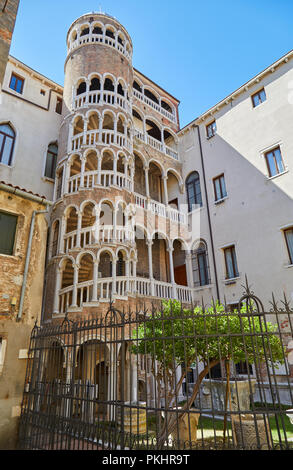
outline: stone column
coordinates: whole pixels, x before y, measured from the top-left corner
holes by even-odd
[[[72,296],[72,307],[77,307],[77,290],[78,278],[79,266],[78,264],[74,264],[73,266],[74,270],[73,289]]]
[[[187,281],[188,287],[193,288],[194,286],[193,274],[192,265],[192,252],[188,250],[188,252],[186,249],[185,253],[186,269],[187,277]]]
[[[93,272],[93,287],[92,298],[92,302],[97,302],[98,300],[97,295],[98,273],[99,261],[94,261]]]
[[[164,175],[162,176],[164,188],[164,203],[167,207],[168,203],[168,191],[167,182],[168,178],[167,175]]]
[[[153,241],[151,240],[147,240],[146,242],[148,246],[148,256],[149,272],[149,276],[151,283],[151,295],[154,296],[154,282],[153,273],[152,254],[152,249]]]
[[[172,247],[168,247],[167,250],[169,254],[169,258],[170,274],[170,278],[172,286],[172,290],[173,298],[176,299],[177,299],[176,285],[175,280],[174,271],[173,252],[174,251]]]
[[[84,186],[84,176],[86,160],[87,159],[83,158],[81,160],[81,165],[80,182],[80,188],[83,188]]]
[[[145,180],[146,192],[146,196],[149,200],[150,196],[149,185],[149,167],[145,166],[144,168],[145,174]]]
[[[76,248],[80,248],[81,244],[81,236],[82,218],[82,214],[81,212],[77,212],[78,219],[77,223],[77,227],[76,244]]]
[[[61,268],[57,267],[56,274],[56,282],[55,286],[54,297],[53,312],[54,314],[58,314],[59,312],[59,291],[61,290],[62,272]]]

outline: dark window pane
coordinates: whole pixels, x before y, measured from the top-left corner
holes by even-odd
[[[285,233],[286,240],[289,254],[291,264],[293,264],[293,227],[292,229],[286,230]]]
[[[14,215],[7,214],[0,212],[0,254],[13,255],[13,252],[15,237],[17,221],[17,216],[12,216]]]

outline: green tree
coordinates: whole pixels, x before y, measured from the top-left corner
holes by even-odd
[[[219,303],[208,309],[197,307],[192,311],[183,308],[178,301],[165,301],[163,305],[162,311],[154,313],[151,317],[145,319],[132,334],[133,345],[132,349],[135,354],[147,355],[152,358],[153,372],[157,382],[158,396],[158,406],[163,393],[167,409],[177,405],[177,397],[187,371],[194,362],[201,362],[204,368],[199,375],[190,396],[182,409],[181,419],[184,412],[190,409],[199,392],[202,381],[207,375],[212,367],[224,360],[236,363],[243,361],[259,367],[265,360],[267,365],[284,363],[285,352],[277,330],[277,326],[265,320],[263,316],[257,315],[252,305],[243,305],[241,312],[226,313],[223,305]],[[166,417],[161,428],[160,437],[162,443],[176,426],[176,413],[166,413]],[[184,365],[180,378],[176,380],[176,371],[180,365]]]

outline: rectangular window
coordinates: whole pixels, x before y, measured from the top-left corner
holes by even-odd
[[[57,162],[58,147],[57,144],[50,144],[48,148],[46,162],[45,173],[45,177],[47,177],[51,179],[55,179],[56,166]]]
[[[12,73],[9,87],[13,90],[21,94],[22,94],[23,90],[24,83],[24,79],[21,77],[13,73]]]
[[[16,230],[17,222],[17,216],[11,215],[6,213],[0,212],[0,254],[13,255],[15,239]]]
[[[218,201],[222,199],[227,196],[224,174],[223,174],[213,179],[214,189],[215,197],[215,201]]]
[[[212,137],[216,134],[217,130],[216,121],[213,121],[213,122],[206,126],[206,128],[207,138],[211,138]]]
[[[236,256],[235,246],[234,245],[224,249],[225,260],[226,268],[226,279],[232,279],[238,277],[239,275]]]
[[[60,114],[61,116],[62,112],[62,99],[58,97],[57,96],[56,106],[56,110],[55,108],[56,113]]]
[[[293,264],[293,227],[284,231],[285,238],[289,256],[290,264]]]
[[[253,107],[257,107],[257,106],[265,101],[266,101],[266,93],[264,88],[262,89],[253,95],[252,96]]]
[[[236,370],[237,374],[242,375],[252,375],[253,373],[253,369],[251,364],[247,364],[247,362],[245,361],[243,361],[236,364]]]
[[[279,146],[274,149],[266,153],[265,152],[265,157],[269,175],[269,177],[272,177],[284,172],[285,170],[280,148]]]

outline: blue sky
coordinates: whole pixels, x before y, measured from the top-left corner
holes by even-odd
[[[293,0],[208,0],[204,1],[194,0],[96,0],[20,0],[20,7],[10,53],[17,58],[36,70],[62,85],[64,80],[64,62],[66,54],[65,38],[70,24],[78,17],[85,13],[101,10],[117,18],[125,27],[131,35],[134,46],[133,66],[139,70],[180,100],[180,123],[182,127],[194,119],[293,48]]]

